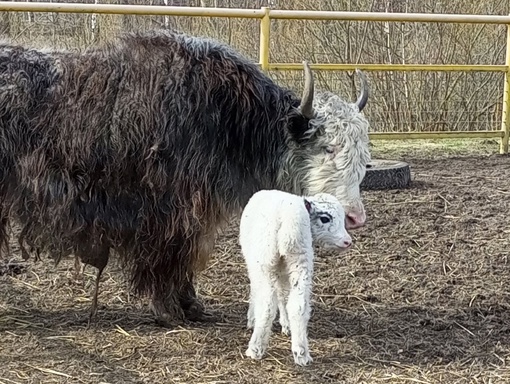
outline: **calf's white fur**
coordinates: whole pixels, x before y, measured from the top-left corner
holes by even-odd
[[[261,359],[267,349],[271,332],[271,327],[278,307],[280,315],[279,321],[284,334],[291,334],[292,350],[295,363],[299,365],[306,365],[313,361],[310,355],[308,346],[307,329],[311,310],[310,306],[314,257],[313,242],[327,249],[345,250],[350,247],[352,240],[345,228],[345,212],[337,198],[329,194],[323,193],[308,197],[303,197],[276,190],[262,190],[253,195],[244,210],[241,218],[239,240],[248,271],[250,282],[250,299],[247,328],[254,329],[245,355],[255,359]]]

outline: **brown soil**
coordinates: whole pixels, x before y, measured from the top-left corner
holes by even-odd
[[[402,158],[410,163],[413,175],[413,187],[407,190],[363,192],[368,215],[368,226],[353,233],[356,246],[342,257],[321,251],[317,254],[313,301],[314,309],[309,329],[313,365],[303,368],[294,367],[288,338],[280,334],[276,325],[265,360],[255,362],[243,356],[251,333],[245,329],[248,291],[248,280],[237,242],[236,222],[221,239],[209,267],[199,278],[198,289],[208,308],[223,314],[223,322],[216,324],[188,324],[172,330],[161,328],[154,323],[145,301],[131,296],[116,264],[112,262],[105,271],[101,284],[98,319],[87,330],[87,320],[96,269],[87,266],[83,278],[77,281],[73,279],[74,260],[66,260],[56,267],[48,260],[24,262],[16,252],[10,262],[25,264],[26,269],[8,268],[0,279],[0,383],[379,383],[425,383],[510,382],[510,297],[507,289],[510,273],[508,258],[510,226],[506,215],[510,207],[510,157],[481,155],[456,157],[408,156]]]

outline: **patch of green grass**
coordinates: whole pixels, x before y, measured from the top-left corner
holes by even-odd
[[[422,139],[400,140],[371,140],[371,152],[373,158],[390,159],[405,159],[406,157],[427,158],[449,157],[454,156],[492,155],[499,154],[499,140],[495,139],[483,139],[474,138],[470,139]]]

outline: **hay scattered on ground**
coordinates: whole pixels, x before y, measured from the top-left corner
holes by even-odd
[[[289,338],[279,334],[276,324],[267,358],[256,363],[243,356],[251,333],[245,329],[248,292],[248,280],[237,242],[236,222],[222,237],[209,267],[199,278],[199,291],[209,308],[223,314],[225,320],[218,324],[189,324],[170,330],[159,327],[154,323],[145,301],[131,296],[117,265],[112,262],[104,272],[100,290],[98,319],[87,329],[87,320],[95,274],[94,268],[87,267],[82,278],[74,279],[74,260],[65,260],[56,269],[49,260],[23,262],[16,249],[10,261],[26,268],[20,273],[1,273],[0,308],[0,383],[340,383],[425,383],[510,382],[510,299],[507,287],[510,275],[509,255],[510,157],[471,155],[443,157],[406,152],[397,155],[411,164],[414,182],[409,190],[363,192],[369,219],[367,227],[354,232],[355,248],[340,258],[333,253],[321,252],[317,255],[314,294],[314,310],[310,325],[311,352],[315,362],[310,367],[298,368],[293,365]],[[383,153],[386,158],[397,158],[395,154]]]

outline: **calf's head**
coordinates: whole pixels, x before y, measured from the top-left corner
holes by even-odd
[[[345,211],[337,198],[330,194],[324,193],[320,193],[314,196],[304,198],[305,206],[309,214],[313,241],[325,249],[346,250],[352,245],[352,239],[345,227]]]

